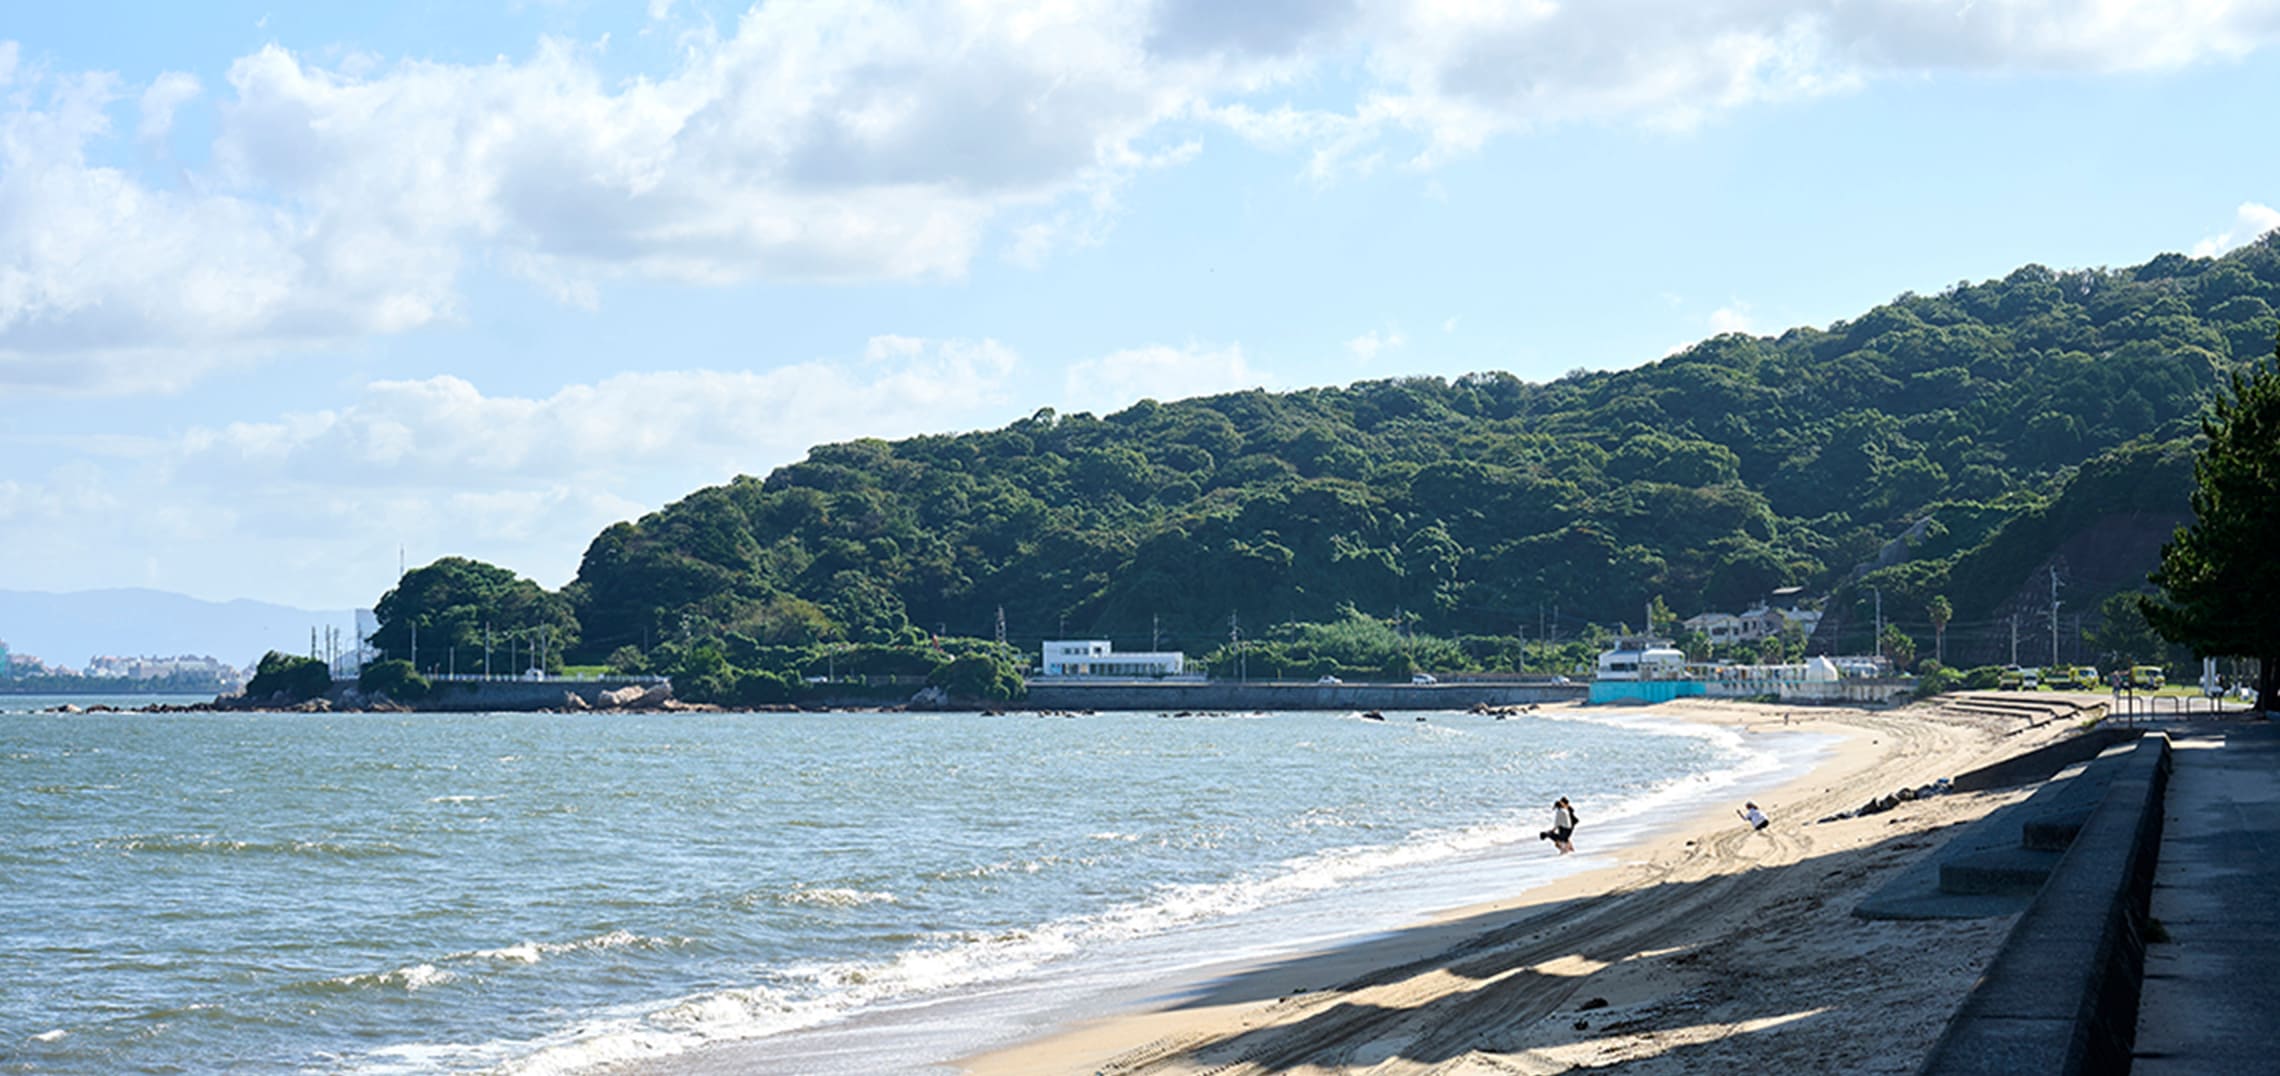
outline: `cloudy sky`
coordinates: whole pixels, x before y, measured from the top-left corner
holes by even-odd
[[[1709,334],[1828,323],[1900,294],[2001,275],[2021,264],[2120,267],[2165,251],[2218,252],[2279,224],[2280,0],[1243,0],[1043,0],[1031,2],[408,0],[382,5],[81,2],[11,7],[0,44],[0,589],[135,587],[321,607],[369,605],[408,563],[468,554],[560,586],[597,530],[739,473],[764,473],[821,441],[993,427],[1042,408],[1109,413],[1135,400],[1495,369],[1540,382],[1578,368],[1634,367]]]

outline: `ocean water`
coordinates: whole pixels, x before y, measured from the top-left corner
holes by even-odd
[[[794,1072],[918,1072],[1080,1014],[1129,1002],[1165,976],[1209,961],[1263,957],[1408,922],[1583,867],[1630,832],[1804,769],[1821,748],[1803,737],[1747,737],[1620,714],[1503,720],[1449,712],[1371,722],[1348,714],[1009,716],[962,714],[450,715],[0,714],[0,1072],[575,1072],[639,1059],[686,1068],[733,1046],[745,1067]],[[1556,857],[1535,837],[1558,794],[1578,803],[1582,856]]]

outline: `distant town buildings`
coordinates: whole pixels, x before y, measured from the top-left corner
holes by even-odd
[[[170,657],[146,656],[142,657],[96,656],[90,659],[84,675],[90,678],[108,678],[146,680],[179,676],[188,677],[210,676],[222,681],[232,681],[240,678],[239,670],[210,656],[181,655]]]

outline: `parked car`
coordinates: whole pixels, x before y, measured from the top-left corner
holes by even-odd
[[[1417,673],[1412,676],[1411,683],[1414,685],[1426,685],[1435,684],[1438,682],[1436,678],[1430,674],[1424,673]]]
[[[1996,689],[2006,691],[2016,691],[2031,686],[2027,680],[2025,671],[2015,666],[2011,666],[2004,669],[1999,675]]]
[[[2140,690],[2158,690],[2165,685],[2165,674],[2163,668],[2157,665],[2137,665],[2130,668],[2130,686]]]
[[[1317,679],[1316,683],[1324,685],[1335,685],[1340,684],[1344,681],[1333,675],[1323,675]]]

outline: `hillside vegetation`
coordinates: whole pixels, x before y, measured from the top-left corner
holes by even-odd
[[[1510,667],[1516,639],[1640,624],[1656,598],[1675,616],[1742,608],[1787,585],[1826,600],[1815,649],[1868,650],[1872,587],[1886,619],[1930,645],[1925,602],[1943,593],[1953,602],[1949,664],[2000,659],[2014,614],[2046,638],[2054,576],[2067,645],[2096,628],[2103,596],[2140,587],[2167,532],[2186,517],[2196,419],[2231,369],[2270,351],[2280,330],[2280,239],[2270,237],[2217,259],[2165,255],[2131,269],[2058,271],[2030,265],[1997,280],[1902,296],[1853,320],[1769,337],[1726,334],[1634,370],[1574,373],[1544,385],[1489,371],[1455,379],[1400,378],[1287,393],[1252,391],[1167,403],[1145,400],[1111,415],[1038,413],[996,431],[819,445],[798,463],[703,490],[596,536],[564,598],[576,619],[553,636],[576,647],[568,659],[677,667],[700,649],[729,670],[773,667],[784,685],[834,643],[923,648],[932,636],[990,639],[1000,623],[1017,652],[1049,637],[1111,638],[1121,649],[1221,650],[1234,633],[1288,639],[1337,623],[1389,624],[1403,648],[1434,639],[1444,662]]]

